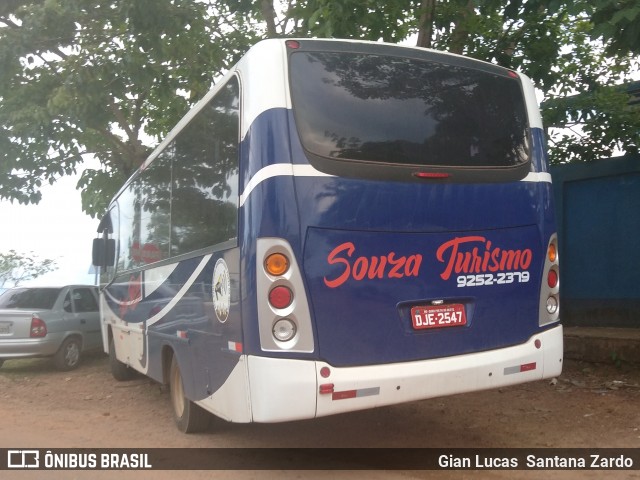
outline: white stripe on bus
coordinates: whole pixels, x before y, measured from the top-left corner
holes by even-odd
[[[295,165],[288,163],[278,163],[267,166],[261,169],[253,176],[245,188],[244,192],[240,196],[240,207],[242,207],[251,192],[261,183],[270,178],[278,176],[322,177],[332,177],[333,175],[326,174],[316,169],[310,165]]]
[[[258,185],[267,180],[274,177],[281,176],[308,177],[333,177],[333,175],[326,174],[316,169],[310,165],[295,165],[287,163],[276,163],[263,168],[256,173],[251,179],[240,196],[239,201],[239,206],[242,207],[251,193]],[[531,172],[520,181],[526,182],[544,182],[551,183],[552,179],[550,174],[546,172]]]
[[[199,264],[189,278],[175,296],[155,315],[147,320],[147,328],[163,318],[166,314],[169,311],[183,298],[200,274],[204,269],[212,256],[212,253],[204,256]]]

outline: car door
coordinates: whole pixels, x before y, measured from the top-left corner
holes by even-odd
[[[96,295],[94,289],[90,287],[72,287],[70,290],[64,303],[65,316],[71,320],[71,324],[77,329],[83,333],[84,339],[83,349],[91,349],[100,347],[102,345],[100,325],[99,309]]]

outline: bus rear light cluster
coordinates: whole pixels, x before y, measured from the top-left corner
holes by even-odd
[[[540,326],[557,321],[559,318],[559,283],[560,285],[558,259],[557,236],[553,235],[548,245],[544,268],[543,284],[541,290],[540,321]]]
[[[256,282],[259,332],[261,350],[266,351],[312,352],[314,348],[313,330],[303,277],[290,244],[282,238],[260,238],[257,242],[257,278]]]
[[[294,295],[289,280],[290,275],[287,275],[290,269],[291,263],[287,255],[280,252],[276,252],[268,255],[264,262],[264,266],[265,272],[273,279],[273,285],[270,289],[268,295],[268,302],[272,310],[276,316],[272,326],[272,335],[276,342],[285,343],[289,342],[295,338],[297,331],[297,326],[294,320],[286,316],[290,314],[291,307],[294,302]]]

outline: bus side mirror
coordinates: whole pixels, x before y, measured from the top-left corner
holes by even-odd
[[[92,261],[93,265],[97,267],[101,267],[105,268],[113,265],[115,261],[115,239],[96,238],[93,240]]]

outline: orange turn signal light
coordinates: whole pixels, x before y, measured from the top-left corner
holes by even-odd
[[[555,244],[551,243],[549,246],[548,251],[548,258],[551,262],[555,262],[557,259],[557,250]]]
[[[279,253],[275,253],[268,256],[265,261],[265,268],[268,273],[273,276],[280,276],[284,274],[288,271],[290,264],[289,259],[283,254]]]

